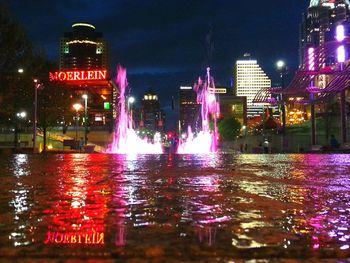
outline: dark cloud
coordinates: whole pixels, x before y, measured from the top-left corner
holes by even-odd
[[[140,96],[151,87],[154,91],[159,92],[162,104],[166,107],[170,102],[171,94],[177,95],[179,85],[192,85],[199,75],[204,75],[209,59],[216,82],[222,85],[229,85],[233,72],[233,66],[236,60],[246,52],[250,52],[258,61],[273,80],[278,78],[274,68],[276,60],[283,58],[289,63],[292,72],[298,66],[298,35],[301,16],[308,6],[308,0],[286,0],[282,1],[272,0],[252,0],[248,1],[226,0],[106,0],[68,0],[58,1],[36,0],[13,0],[8,1],[13,12],[26,29],[29,35],[37,47],[45,49],[50,58],[57,60],[59,39],[73,22],[84,21],[95,24],[109,42],[112,68],[121,63],[128,68],[130,84],[134,93]],[[208,54],[206,36],[212,28],[211,54]]]

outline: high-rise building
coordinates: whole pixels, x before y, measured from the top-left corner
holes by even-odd
[[[257,60],[253,60],[249,58],[245,59],[236,61],[235,70],[235,95],[239,97],[247,97],[247,116],[250,117],[261,115],[263,111],[265,104],[254,104],[253,101],[254,98],[259,91],[265,88],[271,88],[271,81],[257,62]]]
[[[72,25],[73,31],[64,33],[64,37],[61,39],[60,48],[60,70],[101,69],[108,69],[108,57],[107,46],[106,42],[103,38],[103,33],[95,31],[95,26],[87,23],[76,23]]]
[[[299,47],[299,66],[301,69],[306,68],[306,63],[307,51],[309,47],[317,48],[325,44],[326,42],[334,40],[334,34],[336,26],[345,22],[349,22],[350,9],[349,0],[311,0],[310,4],[307,10],[304,14],[300,28]],[[328,54],[326,48],[319,50],[317,55],[318,57],[316,67],[323,68],[334,63],[335,61],[334,54]],[[347,28],[349,29],[349,23],[345,23]]]
[[[83,122],[87,121],[87,125],[92,127],[97,126],[106,128],[112,132],[117,115],[116,105],[117,93],[117,89],[115,85],[111,80],[108,73],[108,55],[106,42],[103,38],[103,34],[95,31],[95,26],[87,23],[76,23],[72,25],[72,32],[66,32],[60,42],[60,66],[59,70],[50,74],[50,81],[61,81],[66,87],[72,91],[71,103],[81,102],[87,105],[87,119]],[[82,101],[82,95],[87,94],[86,101]]]
[[[165,116],[164,112],[160,109],[160,104],[159,100],[158,95],[152,92],[149,92],[144,95],[142,102],[140,126],[141,128],[145,128],[151,131],[156,132],[156,131],[163,132],[164,130]]]
[[[180,86],[179,97],[179,101],[180,121],[180,125],[181,131],[186,132],[189,126],[193,130],[191,131],[195,131],[201,127],[201,105],[197,103],[197,95],[195,91],[194,91],[192,87],[182,86],[181,88]]]
[[[246,97],[244,96],[239,97],[234,95],[231,88],[225,87],[220,87],[216,86],[215,93],[220,106],[220,119],[233,118],[237,119],[242,125],[246,125],[247,123],[247,108]]]

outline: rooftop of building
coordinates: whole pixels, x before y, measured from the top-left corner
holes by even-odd
[[[324,7],[334,8],[335,6],[335,4],[346,3],[344,4],[348,5],[348,9],[350,7],[350,3],[349,0],[311,0],[310,2],[310,6],[308,7],[326,6]]]

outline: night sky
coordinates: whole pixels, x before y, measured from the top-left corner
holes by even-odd
[[[63,33],[71,30],[71,24],[75,22],[87,22],[96,25],[97,31],[102,32],[109,45],[112,70],[119,64],[127,67],[131,91],[139,102],[144,92],[152,90],[160,94],[161,105],[166,111],[169,117],[175,117],[176,111],[171,111],[171,95],[177,96],[180,85],[192,85],[199,76],[203,76],[207,65],[210,65],[217,85],[230,86],[235,61],[248,52],[254,57],[273,81],[279,80],[274,66],[278,59],[283,59],[288,63],[290,76],[298,67],[298,35],[301,16],[308,6],[310,0],[252,0],[248,1],[230,0],[84,0],[65,0],[59,1],[37,0],[7,0],[12,12],[25,29],[36,48],[44,50],[50,59],[58,61],[59,40]]]

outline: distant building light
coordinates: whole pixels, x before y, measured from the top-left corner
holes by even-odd
[[[92,25],[87,23],[76,23],[72,25],[72,28],[80,26],[89,27],[95,29],[96,29],[95,26]]]
[[[238,60],[237,59],[236,64],[257,64],[257,60]]]
[[[110,110],[110,105],[111,107],[110,102],[104,102],[104,109],[106,110]]]
[[[337,59],[339,63],[344,63],[345,61],[345,49],[343,45],[339,47],[338,46],[337,53]]]
[[[94,41],[88,40],[71,40],[73,41],[69,41],[64,44],[68,44],[66,45],[74,44],[90,44],[97,45],[98,43]]]
[[[343,25],[338,25],[336,28],[336,37],[337,41],[341,42],[342,41],[345,39],[345,30]]]
[[[312,47],[311,46],[308,50],[308,70],[310,71],[314,71],[315,69],[315,49]]]
[[[184,86],[180,87],[180,90],[192,90],[192,87],[189,87]]]

